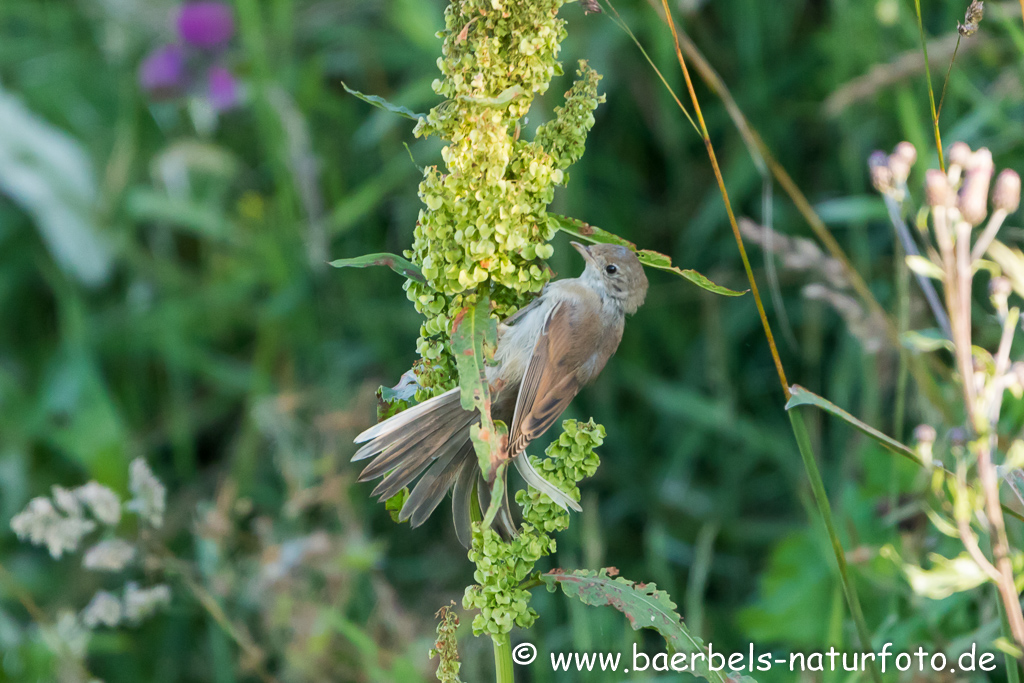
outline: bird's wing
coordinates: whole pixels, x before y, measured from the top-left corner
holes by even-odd
[[[523,451],[527,444],[544,433],[559,417],[580,389],[577,373],[584,357],[578,345],[579,340],[572,326],[574,304],[562,300],[553,306],[546,317],[534,346],[534,350],[521,383],[509,436],[508,456],[514,457]]]

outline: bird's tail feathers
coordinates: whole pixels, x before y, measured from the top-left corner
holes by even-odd
[[[372,493],[383,501],[392,497],[419,477],[399,515],[401,521],[409,520],[413,527],[421,525],[437,507],[449,490],[453,490],[453,510],[457,537],[468,548],[472,540],[470,509],[474,487],[481,510],[487,510],[491,500],[489,488],[480,471],[470,435],[471,426],[479,420],[479,412],[462,409],[458,389],[454,389],[406,410],[361,433],[355,440],[362,445],[353,457],[353,461],[374,458],[359,475],[359,482],[384,477]],[[523,453],[512,459],[527,484],[546,494],[563,509],[582,509],[573,499],[542,477]],[[504,495],[494,525],[507,538],[514,537],[518,532],[508,504],[509,495]]]

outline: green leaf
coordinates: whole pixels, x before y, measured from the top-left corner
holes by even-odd
[[[426,115],[416,113],[405,107],[391,103],[379,96],[373,95],[368,95],[352,89],[342,81],[341,84],[346,91],[367,103],[384,110],[397,114],[414,121],[418,121],[426,118]]]
[[[944,273],[941,267],[925,257],[918,255],[909,255],[904,258],[907,265],[910,270],[919,275],[940,281],[944,280]]]
[[[609,232],[576,219],[554,214],[548,214],[548,219],[555,228],[575,237],[592,243],[613,244],[624,246],[635,252],[641,263],[647,266],[676,274],[710,292],[726,296],[741,296],[749,290],[737,291],[716,284],[700,273],[691,269],[681,269],[673,265],[669,256],[651,250],[639,248],[633,243]]]
[[[568,572],[557,570],[539,575],[540,580],[553,592],[558,585],[567,596],[574,597],[591,606],[612,606],[628,618],[633,629],[652,628],[662,635],[673,651],[688,654],[684,664],[695,667],[689,673],[717,683],[728,683],[733,680],[754,683],[750,677],[732,678],[723,671],[712,671],[708,666],[706,656],[699,660],[704,666],[691,664],[691,656],[698,653],[708,654],[702,641],[689,633],[676,610],[676,605],[665,591],[658,590],[655,584],[635,583],[614,575],[618,573],[614,568],[606,568],[599,571],[579,570]]]
[[[482,528],[490,528],[492,525],[496,516],[502,505],[503,499],[506,494],[506,480],[505,471],[508,466],[508,460],[504,460],[495,467],[493,482],[490,486],[490,502],[487,510],[483,516],[483,523]],[[506,427],[504,433],[507,438],[507,429]],[[504,427],[503,423],[498,422],[497,424]],[[478,443],[474,441],[474,447]]]
[[[390,498],[385,501],[385,508],[389,513],[394,523],[404,523],[400,519],[400,514],[403,507],[410,494],[408,487],[404,487],[400,491]]]
[[[902,455],[920,466],[926,466],[914,450],[866,424],[821,396],[813,393],[798,385],[794,385],[790,388],[791,397],[785,407],[788,411],[797,406],[809,405],[817,407],[842,419],[861,432],[875,440],[886,448],[897,454]]]
[[[490,299],[483,297],[473,306],[462,309],[452,323],[451,344],[459,375],[461,404],[464,409],[480,411],[481,423],[471,428],[471,434],[482,471],[489,482],[494,486],[496,467],[504,450],[502,442],[503,435],[496,429],[491,417],[491,401],[486,373],[486,363],[492,356],[497,343],[497,320],[491,316]]]
[[[331,261],[329,265],[338,268],[348,267],[363,268],[373,266],[386,266],[409,279],[422,283],[426,282],[419,267],[401,256],[385,253],[377,253],[351,258]]]
[[[901,344],[906,348],[911,350],[928,353],[944,348],[954,353],[954,347],[952,343],[940,330],[934,329],[929,330],[915,331],[906,331],[900,337]]]

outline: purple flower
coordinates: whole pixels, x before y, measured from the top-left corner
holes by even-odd
[[[177,18],[177,28],[179,35],[183,41],[193,46],[201,48],[216,48],[225,44],[234,34],[234,21],[231,8],[220,2],[204,0],[188,3],[182,6]]]
[[[224,111],[232,108],[238,104],[239,98],[239,90],[237,81],[227,68],[221,66],[214,66],[207,72],[207,96],[210,104],[216,111]]]
[[[154,94],[161,95],[174,94],[184,86],[186,77],[185,68],[185,56],[184,51],[179,45],[165,45],[155,50],[146,57],[139,68],[139,81],[143,88]]]

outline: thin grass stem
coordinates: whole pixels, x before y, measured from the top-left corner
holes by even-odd
[[[803,408],[792,408],[788,413],[801,456],[810,481],[814,499],[832,545],[839,571],[843,590],[856,627],[863,651],[870,652],[874,651],[855,585],[850,577],[845,553],[832,516],[831,509],[820,473],[812,451],[810,440],[802,413]],[[872,659],[870,671],[872,678],[876,683],[881,683],[881,675]]]
[[[725,206],[727,214],[762,324],[782,388],[787,400],[790,396],[789,385],[756,282],[728,194],[717,158],[707,129],[686,63],[682,53],[675,23],[666,0],[661,0],[674,41],[675,50],[700,128],[700,132],[714,172]]]
[[[927,49],[927,43],[924,31],[920,4],[920,0],[914,0],[917,21],[919,30],[924,61],[924,67],[928,92],[934,134],[939,163],[941,169],[944,173],[946,170],[943,153],[940,131],[938,123],[938,117],[930,72]]]
[[[771,329],[735,217],[724,181],[680,44],[677,30],[667,0],[662,0],[665,17],[673,36],[677,58],[684,77],[701,133],[725,206],[741,258],[780,380],[784,394],[788,400],[790,396],[790,389]],[[828,532],[839,569],[844,592],[856,626],[863,650],[867,652],[874,651],[855,587],[848,573],[845,555],[832,518],[830,504],[816,463],[811,450],[810,438],[802,416],[797,410],[790,410],[789,416],[819,512]],[[881,683],[881,676],[873,660],[871,670],[872,679],[877,683]]]
[[[940,117],[950,77],[952,69],[956,59],[962,37],[962,35],[958,35],[957,41],[951,59],[944,81],[935,117],[937,121]]]

